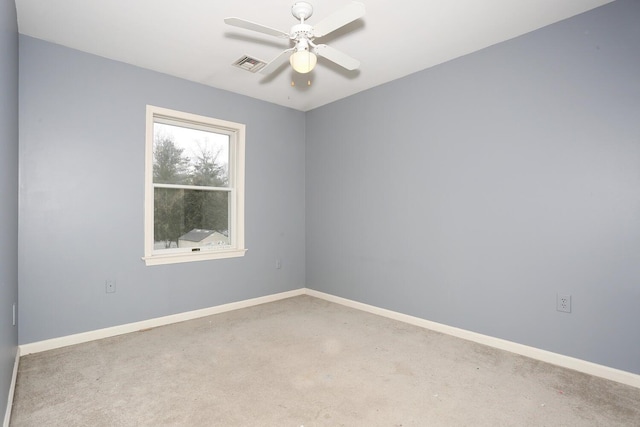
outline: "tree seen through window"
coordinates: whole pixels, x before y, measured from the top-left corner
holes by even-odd
[[[189,128],[163,123],[154,123],[153,159],[154,209],[154,247],[159,248],[194,247],[208,245],[228,245],[230,228],[229,219],[229,136],[209,131]]]

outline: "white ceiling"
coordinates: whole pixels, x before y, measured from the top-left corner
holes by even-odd
[[[291,45],[289,41],[226,25],[222,19],[235,16],[287,32],[296,22],[290,11],[294,0],[233,0],[16,0],[20,33],[76,49],[303,111],[311,109],[531,31],[610,2],[606,0],[361,0],[367,9],[364,17],[319,40],[361,61],[360,70],[349,72],[321,58],[317,67],[310,75],[295,74],[289,67],[281,67],[268,77],[232,67],[232,63],[244,54],[269,61]],[[349,0],[306,0],[314,6],[314,12],[308,23],[312,25],[346,4]]]

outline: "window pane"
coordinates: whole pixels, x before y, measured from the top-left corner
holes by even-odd
[[[226,246],[230,245],[229,231],[229,193],[225,191],[206,191],[159,188],[154,188],[154,250],[174,248]]]
[[[230,137],[224,134],[155,122],[154,127],[153,156],[153,183],[192,185],[216,187],[229,187],[229,153]]]

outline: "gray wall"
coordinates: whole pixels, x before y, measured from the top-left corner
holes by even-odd
[[[0,0],[0,198],[0,280],[0,418],[4,417],[17,348],[18,336],[18,328],[12,325],[13,304],[17,303],[18,293],[18,35],[15,2],[11,0]]]
[[[303,113],[102,58],[20,35],[20,270],[20,344],[297,289],[304,286],[304,188],[305,134]],[[249,252],[242,258],[148,267],[140,260],[143,253],[143,220],[145,105],[150,104],[242,123],[247,125],[246,154],[245,244]],[[105,294],[105,279],[116,279],[116,294]],[[275,269],[275,258],[282,257],[282,270]]]
[[[640,24],[640,2],[619,0],[596,10],[311,111],[307,115],[306,189],[307,193],[306,226],[307,287],[381,307],[640,374]],[[573,295],[573,313],[556,312],[556,292]]]

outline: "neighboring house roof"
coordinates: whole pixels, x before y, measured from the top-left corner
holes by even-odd
[[[216,231],[212,230],[198,229],[193,229],[179,238],[179,240],[183,240],[195,242],[199,242],[203,240],[214,233]]]

